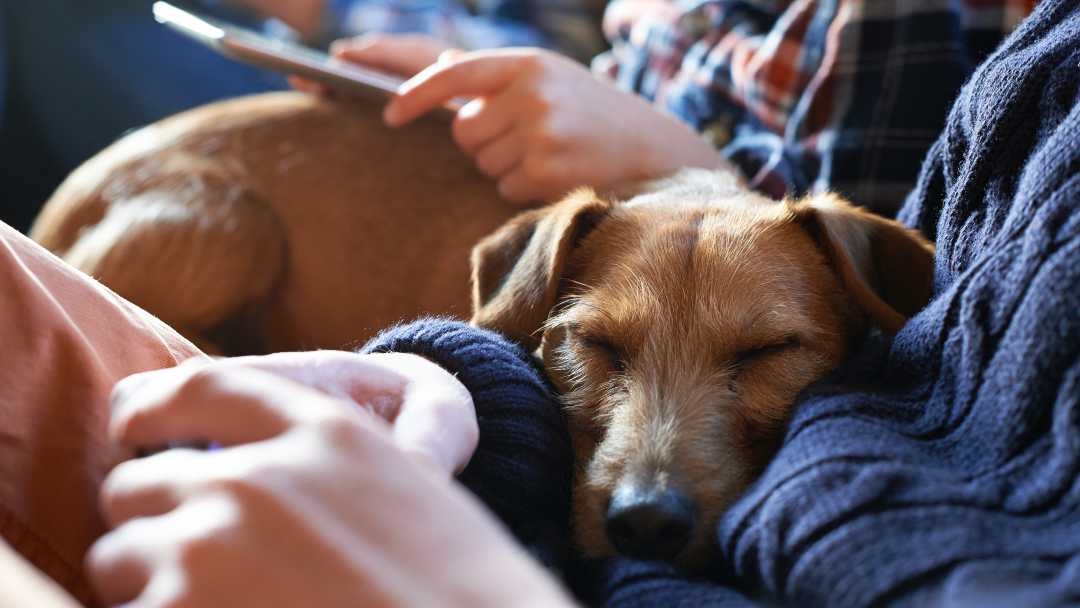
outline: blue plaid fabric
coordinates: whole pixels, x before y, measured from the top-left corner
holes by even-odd
[[[923,157],[944,124],[948,108],[970,73],[1033,8],[1034,0],[703,0],[672,2],[664,0],[617,0],[609,5],[604,27],[614,49],[593,62],[596,70],[610,74],[621,87],[640,93],[704,133],[746,174],[753,186],[775,197],[831,189],[879,212],[893,214],[913,186]]]
[[[321,39],[326,42],[367,32],[410,33],[430,34],[456,47],[470,49],[516,46],[536,46],[549,48],[586,62],[604,49],[605,45],[600,27],[602,4],[588,0],[477,0],[470,2],[447,0],[331,0]]]

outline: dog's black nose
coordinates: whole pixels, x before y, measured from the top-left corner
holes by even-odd
[[[689,542],[694,527],[695,511],[692,502],[684,495],[671,489],[661,490],[652,490],[633,487],[618,488],[613,496],[606,514],[606,529],[610,540],[620,553],[635,558],[654,560],[672,560]]]

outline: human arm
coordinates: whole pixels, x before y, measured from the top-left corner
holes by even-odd
[[[564,57],[538,49],[503,49],[454,54],[428,67],[400,88],[399,96],[389,104],[384,115],[388,123],[398,127],[457,97],[474,98],[459,111],[453,125],[453,137],[465,153],[472,157],[481,171],[498,181],[500,193],[510,201],[527,202],[551,200],[578,186],[604,187],[664,175],[684,166],[732,170],[713,148],[687,126],[631,94],[625,93]]]

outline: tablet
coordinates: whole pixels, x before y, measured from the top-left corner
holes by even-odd
[[[159,0],[153,4],[153,13],[156,20],[234,60],[281,73],[295,75],[323,84],[330,88],[355,97],[384,101],[394,95],[404,80],[396,76],[345,62],[304,46],[262,35],[254,31],[231,25]],[[460,102],[451,102],[446,108],[452,112],[461,107]]]

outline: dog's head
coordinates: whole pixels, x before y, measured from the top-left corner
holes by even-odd
[[[502,332],[541,353],[547,371],[566,402],[577,463],[574,496],[575,537],[588,555],[622,554],[669,560],[691,569],[706,560],[713,546],[713,528],[722,511],[751,483],[777,449],[796,394],[839,364],[851,342],[873,324],[893,333],[930,298],[933,248],[914,232],[827,195],[782,204],[735,188],[718,176],[693,171],[650,186],[624,202],[611,202],[583,189],[556,205],[522,214],[477,246],[474,252],[474,323]]]

